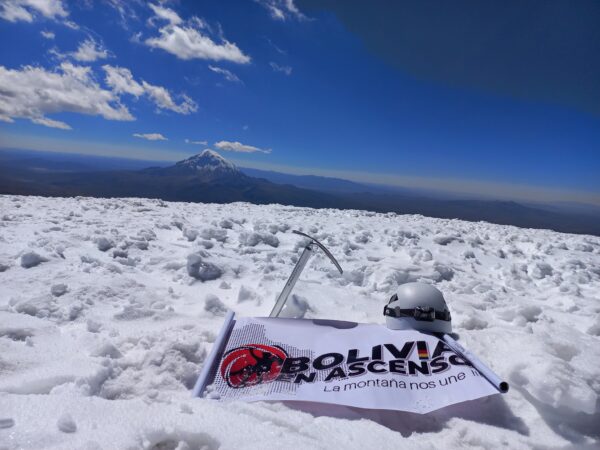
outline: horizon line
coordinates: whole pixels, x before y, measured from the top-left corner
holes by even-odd
[[[408,188],[448,194],[474,196],[478,198],[489,198],[499,200],[550,203],[573,202],[600,208],[600,193],[570,189],[563,189],[545,186],[520,184],[469,179],[443,178],[376,173],[337,169],[329,169],[293,166],[262,161],[257,162],[223,156],[238,166],[245,168],[277,172],[289,175],[304,176],[316,176],[340,179],[353,182],[400,188]],[[6,140],[6,133],[0,143],[0,149],[46,152],[153,162],[175,162],[202,152],[191,152],[176,150],[160,150],[134,145],[85,143],[90,152],[82,151],[79,143],[68,140],[49,138],[25,137],[9,134]],[[218,150],[210,149],[221,154]]]

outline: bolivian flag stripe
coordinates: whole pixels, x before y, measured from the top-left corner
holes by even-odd
[[[427,343],[423,341],[419,341],[417,344],[418,355],[420,359],[428,359],[429,357],[428,349],[427,347]]]

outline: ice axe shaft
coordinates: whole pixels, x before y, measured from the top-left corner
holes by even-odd
[[[497,375],[484,363],[476,356],[451,337],[448,333],[442,335],[444,341],[450,348],[472,364],[474,368],[496,388],[500,393],[504,393],[508,392],[509,384]]]
[[[293,270],[278,298],[270,314],[270,317],[278,317],[295,285],[308,261],[313,251],[310,244],[305,247],[303,252]]]
[[[341,274],[344,272],[335,258],[324,245],[314,238],[304,233],[294,230],[293,233],[303,236],[311,240],[304,249],[303,252],[295,266],[282,291],[278,297],[277,301],[270,314],[269,317],[278,317],[282,310],[288,298],[300,276],[308,261],[313,252],[319,247],[329,258]]]

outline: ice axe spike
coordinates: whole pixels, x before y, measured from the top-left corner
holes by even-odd
[[[306,246],[278,298],[275,305],[270,313],[269,317],[278,317],[282,310],[288,298],[315,248],[320,248],[325,253],[341,274],[344,272],[338,262],[328,249],[315,238],[297,230],[293,230],[294,233],[307,238],[311,240]]]

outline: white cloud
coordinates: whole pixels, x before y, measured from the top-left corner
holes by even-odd
[[[140,83],[135,80],[130,70],[126,68],[104,65],[103,68],[106,73],[105,83],[111,87],[114,92],[121,94],[126,93],[138,97],[146,94],[155,104],[158,108],[170,110],[174,112],[187,115],[197,110],[197,105],[192,99],[185,95],[181,95],[182,101],[179,105],[176,103],[167,89],[163,87],[150,84],[143,80]]]
[[[78,48],[75,52],[70,53],[71,56],[78,61],[85,62],[91,62],[95,61],[99,59],[105,59],[109,57],[109,53],[103,46],[99,44],[92,38],[89,38],[82,42],[81,42]]]
[[[168,21],[171,25],[177,25],[183,22],[180,16],[174,11],[168,8],[163,7],[158,5],[150,4],[149,6],[153,11],[155,15],[155,19],[160,19]]]
[[[142,32],[134,32],[136,33],[132,34],[129,40],[131,42],[137,44],[142,44],[141,37],[142,39]]]
[[[134,7],[138,1],[109,0],[104,0],[104,3],[113,8],[118,13],[119,17],[119,23],[121,27],[127,30],[129,27],[129,20],[138,20],[138,17]]]
[[[295,5],[293,0],[254,0],[267,9],[273,19],[284,21],[291,18],[302,20],[306,19],[306,17]]]
[[[63,18],[68,16],[68,12],[64,6],[62,0],[9,0],[9,3],[15,3],[27,6],[35,10],[47,18],[63,17]]]
[[[217,43],[207,34],[209,30],[204,21],[196,17],[192,18],[184,23],[177,13],[173,10],[155,5],[150,5],[156,15],[153,19],[169,22],[158,30],[159,36],[149,38],[145,40],[145,44],[154,48],[160,48],[184,60],[197,59],[202,59],[218,61],[224,60],[244,64],[250,62],[250,57],[244,54],[238,47],[221,36]]]
[[[133,136],[136,137],[152,141],[167,141],[168,139],[161,134],[159,133],[141,133],[143,134],[138,133],[134,133]]]
[[[72,128],[67,124],[63,122],[52,119],[45,117],[40,117],[36,118],[32,118],[31,121],[36,124],[43,125],[48,127],[61,129],[68,130]]]
[[[286,55],[287,53],[287,52],[278,46],[272,41],[268,38],[265,38],[269,45],[274,49],[280,54],[282,55]]]
[[[66,18],[69,14],[61,0],[2,0],[0,3],[0,17],[11,22],[23,21],[28,22],[33,22],[37,15],[41,15],[49,19]]]
[[[166,109],[182,114],[186,115],[197,110],[197,105],[191,98],[184,94],[182,95],[183,101],[179,105],[174,102],[168,90],[162,87],[149,84],[148,82],[141,81],[147,95],[152,99],[159,108]]]
[[[233,142],[229,141],[220,141],[215,143],[215,147],[221,150],[225,151],[229,151],[246,153],[250,153],[259,152],[268,154],[271,153],[271,149],[261,149],[257,147],[243,144],[237,141]]]
[[[24,7],[15,2],[8,2],[0,4],[0,17],[7,21],[14,22],[20,21],[33,22],[33,15]]]
[[[55,47],[49,50],[49,53],[61,61],[69,58],[82,62],[93,62],[99,59],[105,59],[113,56],[108,50],[103,47],[103,45],[95,41],[91,36],[79,43],[77,50],[70,52],[64,53],[60,51]]]
[[[207,141],[194,141],[187,139],[185,139],[185,142],[186,144],[201,145],[205,146],[208,145]]]
[[[48,31],[43,30],[39,33],[46,39],[47,39],[51,40],[55,38],[55,33]]]
[[[209,69],[214,72],[223,75],[223,76],[227,81],[241,83],[243,82],[234,74],[230,71],[229,70],[214,66],[210,65],[209,64]]]
[[[55,128],[70,129],[69,124],[46,117],[49,113],[72,112],[90,115],[97,115],[109,120],[130,121],[135,119],[113,91],[107,90],[98,85],[93,76],[89,67],[76,66],[68,62],[64,62],[53,72],[40,67],[26,66],[18,70],[12,70],[0,65],[0,120],[11,122],[16,118],[24,118],[41,125]]]
[[[283,73],[288,76],[291,75],[292,71],[292,67],[288,66],[282,66],[274,62],[270,62],[271,67],[274,71]]]
[[[62,22],[62,24],[73,30],[78,30],[81,28],[75,22],[68,20],[66,20]]]
[[[111,87],[113,91],[120,94],[125,93],[138,97],[144,93],[144,88],[138,82],[134,80],[133,76],[130,70],[126,68],[104,65],[102,67],[106,73],[105,83]]]

